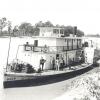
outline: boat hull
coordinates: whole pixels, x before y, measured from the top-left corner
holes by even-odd
[[[78,70],[67,72],[60,73],[56,74],[48,75],[39,75],[31,76],[31,75],[27,77],[29,78],[23,79],[22,80],[22,76],[20,76],[20,80],[15,80],[17,79],[9,81],[5,81],[3,82],[4,86],[4,88],[8,88],[19,87],[23,87],[36,86],[48,84],[58,82],[63,81],[67,79],[72,78],[78,75],[80,75],[92,69],[94,67],[89,66]],[[14,76],[18,79],[19,76]],[[13,75],[10,75],[10,77],[13,77]]]

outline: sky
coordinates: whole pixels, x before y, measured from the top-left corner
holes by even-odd
[[[66,25],[66,26],[70,25],[72,26],[76,26],[86,34],[100,34],[100,0],[0,0],[0,18],[5,17],[9,20],[11,21],[13,26],[15,25],[19,25],[23,22],[28,22],[32,24],[33,25],[38,22],[41,21],[45,22],[49,20],[50,21],[55,25],[57,24],[62,25]]]

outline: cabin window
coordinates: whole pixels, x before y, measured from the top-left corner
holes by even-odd
[[[25,45],[25,47],[24,45],[25,51],[31,51],[32,49],[33,48],[29,45]]]
[[[63,29],[61,29],[60,32],[60,34],[63,34]]]
[[[58,34],[59,32],[59,30],[57,29],[53,29],[53,33]]]
[[[34,46],[37,47],[38,45],[38,40],[34,40]]]

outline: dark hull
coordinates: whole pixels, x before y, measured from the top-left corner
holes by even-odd
[[[4,82],[3,85],[4,83],[4,88],[8,88],[19,87],[25,87],[34,86],[38,86],[47,84],[54,83],[66,80],[67,79],[72,78],[78,75],[80,75],[92,69],[92,68],[93,67],[89,66],[87,67],[86,67],[82,69],[77,70],[69,72],[57,74],[49,75],[45,75],[39,76],[36,78],[31,79],[21,80],[8,81],[4,81]]]

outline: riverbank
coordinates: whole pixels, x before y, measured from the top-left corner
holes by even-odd
[[[100,68],[98,67],[96,68],[91,71],[90,71],[87,73],[83,75],[79,78],[77,76],[76,80],[71,81],[71,84],[68,85],[68,89],[64,95],[56,99],[57,100],[67,100],[64,98],[67,98],[69,100],[99,100],[100,98]]]

